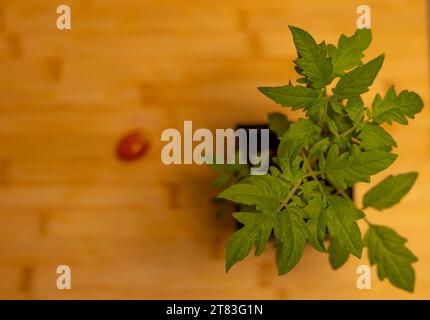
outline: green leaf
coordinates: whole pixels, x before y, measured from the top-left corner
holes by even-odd
[[[307,230],[306,225],[302,217],[303,213],[300,208],[291,205],[279,214],[278,219],[274,226],[275,236],[278,239],[277,244],[277,261],[279,276],[287,273],[298,263],[302,256],[306,245]]]
[[[258,256],[264,251],[264,247],[270,236],[273,226],[273,216],[259,212],[238,212],[233,214],[236,220],[245,225],[233,234],[226,243],[226,271],[228,272],[233,265],[246,257],[254,246],[256,243],[256,248],[255,255]]]
[[[272,112],[274,113],[269,113],[268,117],[269,125],[269,129],[274,132],[277,136],[278,137],[282,137],[285,132],[289,127],[290,123],[286,116],[284,114],[277,112]]]
[[[303,119],[299,119],[297,122],[293,123],[285,133],[280,142],[278,149],[278,157],[283,171],[289,178],[291,180],[298,177],[301,173],[298,159],[300,150],[319,139],[320,128],[311,121]]]
[[[250,176],[246,179],[246,183],[240,183],[233,185],[221,192],[217,197],[220,198],[247,205],[257,205],[258,208],[262,210],[275,210],[279,207],[280,203],[288,193],[290,185],[282,181],[282,179],[267,174],[265,175],[258,175]]]
[[[304,182],[300,187],[300,190],[298,194],[302,197],[305,202],[311,202],[311,201],[316,199],[320,200],[321,198],[321,193],[319,187],[319,181],[312,180]]]
[[[309,156],[312,157],[319,157],[324,153],[327,151],[331,144],[330,139],[329,137],[325,137],[317,142],[310,148],[309,152]]]
[[[335,121],[334,121],[329,117],[326,118],[327,126],[328,127],[330,132],[335,136],[339,136],[339,132],[337,127]]]
[[[356,209],[352,202],[345,199],[339,196],[331,196],[328,198],[327,221],[328,227],[331,238],[340,246],[355,256],[359,258],[361,257],[362,249],[361,233],[359,227],[355,221],[364,217],[364,215],[360,210]]]
[[[274,177],[278,177],[281,173],[281,172],[278,168],[274,166],[270,166],[269,170],[272,176]]]
[[[365,110],[363,101],[360,96],[356,96],[348,99],[348,101],[346,111],[349,117],[355,125],[356,125],[362,122],[364,115]]]
[[[325,206],[322,200],[316,198],[311,200],[307,206],[303,210],[307,213],[308,219],[307,224],[309,232],[308,242],[317,250],[321,252],[326,252],[324,242],[326,234],[327,220]]]
[[[339,146],[339,148],[343,150],[347,150],[351,149],[352,144],[351,144],[350,140],[351,139],[346,136],[339,136],[334,139],[335,143]]]
[[[408,124],[407,118],[414,119],[416,113],[419,113],[423,107],[423,102],[419,95],[414,92],[406,90],[402,91],[399,95],[396,94],[394,86],[390,86],[383,100],[380,95],[376,95],[372,105],[372,116],[374,121],[378,123],[386,122],[390,125],[394,121],[404,125]]]
[[[333,76],[340,76],[344,74],[344,71],[349,70],[361,64],[361,60],[363,57],[363,51],[368,48],[370,44],[372,39],[371,30],[367,29],[359,29],[350,37],[343,35],[341,35],[339,40],[337,49],[334,47],[331,48],[332,53],[331,54],[333,66]]]
[[[371,225],[366,234],[364,240],[365,244],[368,248],[368,254],[371,265],[377,264],[378,279],[382,280],[386,278],[395,286],[410,292],[414,292],[415,273],[411,263],[418,261],[417,259],[410,250],[406,248],[405,244],[407,240],[399,235],[392,229],[387,227],[375,225]]]
[[[327,48],[324,42],[317,44],[311,35],[302,29],[296,27],[290,26],[290,31],[292,32],[293,38],[299,58],[295,62],[300,71],[301,74],[305,75],[312,85],[313,88],[322,88],[331,82],[332,76],[332,71],[333,67],[330,60],[327,56]]]
[[[313,102],[313,104],[307,109],[306,110],[306,115],[315,123],[319,123],[322,118],[324,117],[327,110],[326,109],[327,100],[323,99],[318,99]]]
[[[345,111],[344,112],[344,107],[340,101],[335,97],[337,96],[332,96],[330,97],[329,98],[329,104],[331,108],[334,112],[338,114],[343,115]]]
[[[360,145],[365,151],[374,150],[391,151],[393,147],[397,145],[395,141],[390,134],[376,124],[365,123],[359,128],[359,132],[358,138],[361,140]]]
[[[258,90],[271,99],[277,103],[285,107],[291,107],[293,111],[302,108],[309,108],[318,98],[318,92],[313,89],[302,86],[294,86],[290,84],[289,85],[274,87],[259,87]]]
[[[357,96],[368,91],[368,87],[372,84],[382,65],[384,58],[383,54],[365,64],[358,67],[341,77],[336,86],[333,90],[334,93],[342,98],[346,98],[350,97]]]
[[[316,141],[320,138],[320,133],[321,129],[315,124],[310,120],[304,119],[302,118],[295,122],[294,122],[284,134],[281,140],[278,150],[278,156],[282,156],[289,152],[288,149],[291,149],[290,143],[294,141],[300,141],[302,145],[308,146]]]
[[[397,157],[395,154],[377,150],[367,151],[363,152],[359,150],[357,146],[353,146],[352,151],[350,154],[346,152],[339,156],[339,148],[337,145],[333,145],[328,151],[326,160],[325,158],[320,159],[320,166],[321,172],[327,175],[328,179],[338,187],[343,189],[357,182],[370,182],[370,176],[375,174],[387,168],[394,162]]]
[[[391,207],[400,202],[400,201],[409,191],[412,187],[416,180],[418,174],[414,172],[403,174],[395,176],[390,176],[385,179],[377,185],[368,191],[364,196],[363,203],[365,208],[370,207],[380,210],[386,209]]]
[[[349,252],[342,247],[339,243],[334,240],[331,240],[328,250],[329,256],[329,260],[330,264],[334,270],[336,270],[345,264],[349,257]]]

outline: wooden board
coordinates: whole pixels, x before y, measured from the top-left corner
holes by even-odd
[[[310,31],[319,40],[336,41],[340,33],[353,33],[355,26],[357,1],[229,0],[216,1],[166,0],[67,0],[72,9],[72,31],[60,31],[55,28],[57,0],[3,0],[0,7],[0,298],[50,299],[91,298],[227,298],[319,299],[430,298],[430,197],[430,121],[428,89],[427,15],[425,0],[367,1],[372,10],[373,44],[366,54],[369,58],[385,51],[386,61],[379,77],[366,99],[394,83],[398,89],[409,89],[419,92],[427,106],[410,127],[396,126],[387,128],[399,142],[399,158],[389,173],[419,170],[420,176],[414,189],[400,205],[384,213],[368,212],[372,221],[394,227],[409,240],[409,247],[418,255],[416,293],[410,295],[378,281],[374,269],[372,290],[358,290],[355,285],[357,266],[368,261],[352,258],[338,271],[331,271],[326,257],[308,247],[300,264],[287,276],[277,277],[273,249],[269,247],[261,258],[250,257],[224,274],[223,244],[234,228],[231,219],[217,221],[210,199],[213,193],[209,185],[213,175],[209,168],[195,165],[167,167],[160,163],[160,132],[167,127],[181,128],[184,120],[193,120],[195,127],[226,128],[236,124],[265,121],[266,113],[280,108],[257,92],[256,86],[283,84],[294,77],[292,60],[296,57],[287,25],[296,25]],[[133,163],[120,163],[114,156],[115,146],[121,136],[136,128],[145,130],[151,139],[151,150],[145,158]],[[62,292],[56,288],[56,266],[67,263],[72,269],[72,290]],[[359,199],[369,185],[360,185],[357,192]],[[384,175],[375,178],[373,184],[382,179]]]

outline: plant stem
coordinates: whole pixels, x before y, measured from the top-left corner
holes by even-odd
[[[318,171],[308,171],[308,173],[304,176],[302,177],[305,178],[312,177],[316,177],[318,175],[322,173]]]
[[[294,195],[297,190],[300,186],[303,180],[303,178],[300,178],[294,185],[292,189],[290,191],[287,196],[281,203],[281,204],[277,210],[277,212],[280,212],[284,206],[285,207],[286,207],[288,203]]]
[[[353,138],[352,136],[351,141],[356,144],[360,144],[362,142],[360,140],[354,137]]]
[[[324,100],[325,101],[324,104],[324,110],[318,125],[321,129],[322,130],[325,124],[327,114],[328,104],[328,97],[325,97]]]
[[[344,137],[350,134],[356,130],[358,126],[358,124],[355,125],[349,129],[345,131],[341,134],[340,133],[339,137]]]
[[[305,166],[309,173],[309,176],[312,177],[313,180],[317,182],[322,195],[325,200],[327,198],[325,192],[325,191],[321,183],[316,176],[319,173],[314,171],[313,170],[309,160],[304,152],[302,150],[301,154],[304,160]]]
[[[352,202],[353,202],[351,198],[344,190],[340,189],[337,187],[336,186],[331,180],[327,178],[327,180],[330,184],[331,186],[335,188],[336,192],[343,196],[346,199],[351,201]]]

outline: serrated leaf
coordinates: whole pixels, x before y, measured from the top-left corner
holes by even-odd
[[[345,71],[349,70],[361,64],[361,60],[364,56],[363,51],[368,48],[370,44],[372,39],[371,30],[367,29],[358,29],[350,38],[342,34],[338,42],[338,47],[333,49],[333,47],[329,50],[331,51],[330,56],[332,57],[333,69],[333,76],[339,76],[343,75]]]
[[[282,137],[286,130],[289,128],[290,122],[287,117],[283,114],[278,112],[273,112],[275,113],[269,113],[268,118],[269,125],[269,129],[274,132],[277,136],[278,137]]]
[[[321,193],[319,189],[319,182],[314,180],[310,180],[303,183],[300,187],[299,195],[302,197],[305,202],[309,202],[315,199],[321,199]]]
[[[338,136],[340,137],[336,137],[334,141],[342,150],[349,150],[351,147],[351,143],[349,138],[345,136]]]
[[[394,86],[390,86],[383,100],[380,95],[376,95],[372,105],[372,116],[375,122],[379,123],[386,122],[391,125],[393,121],[404,125],[408,125],[408,118],[414,119],[415,115],[421,111],[423,107],[423,102],[419,95],[414,92],[404,90],[398,95],[396,94]]]
[[[275,102],[285,107],[291,107],[293,111],[302,108],[309,108],[318,98],[318,92],[313,89],[302,86],[294,86],[290,84],[289,85],[274,87],[259,87],[258,90],[271,99]]]
[[[317,250],[321,252],[326,252],[324,242],[326,234],[327,220],[326,212],[324,202],[320,199],[316,198],[309,201],[307,206],[303,209],[307,214],[308,219],[307,224],[309,232],[308,242]]]
[[[221,192],[217,197],[220,198],[232,201],[237,203],[249,205],[255,205],[262,210],[276,210],[279,206],[281,201],[285,197],[289,190],[290,185],[282,181],[282,179],[266,174],[267,175],[250,176],[244,181],[247,183],[240,183],[233,185]]]
[[[392,229],[387,227],[375,225],[371,225],[366,234],[364,240],[365,244],[368,248],[368,254],[371,265],[377,264],[378,279],[382,280],[386,278],[395,286],[413,293],[415,280],[415,273],[411,263],[418,261],[417,259],[410,250],[406,248],[405,244],[407,240],[399,235]]]
[[[289,205],[298,206],[296,207],[302,208],[306,205],[305,204],[302,199],[302,198],[296,195],[295,195],[291,197],[291,200]],[[303,214],[302,218],[307,218],[307,217],[306,213],[303,210],[299,211]]]
[[[363,101],[360,96],[356,96],[348,99],[348,101],[346,111],[349,117],[355,125],[359,124],[363,119],[365,110]]]
[[[403,174],[395,176],[390,176],[385,179],[371,189],[364,195],[363,202],[365,208],[370,207],[380,210],[386,209],[391,207],[400,202],[400,201],[409,191],[412,187],[416,180],[418,174],[414,172]]]
[[[333,67],[330,60],[327,56],[327,48],[324,42],[317,44],[311,35],[302,29],[291,26],[290,27],[299,58],[295,62],[300,71],[300,73],[306,76],[313,88],[322,88],[331,82]]]
[[[346,152],[340,155],[339,154],[339,147],[334,145],[328,150],[327,157],[324,161],[320,161],[320,166],[321,172],[327,175],[328,179],[338,187],[345,189],[353,184],[357,182],[370,182],[370,176],[375,174],[387,168],[394,162],[398,155],[378,150],[366,151],[363,152],[359,150],[357,146],[353,146],[351,153]]]
[[[233,265],[246,257],[254,246],[256,245],[255,255],[258,256],[264,251],[264,247],[270,236],[273,226],[273,216],[259,212],[238,212],[233,214],[234,218],[244,225],[244,226],[233,234],[226,243],[226,271],[228,272]]]
[[[360,147],[367,151],[374,150],[391,151],[393,147],[397,145],[395,141],[390,134],[381,127],[375,124],[365,123],[359,128],[359,133],[358,137],[361,141],[360,143]]]
[[[274,227],[275,235],[277,239],[277,261],[279,276],[287,273],[298,263],[302,256],[306,245],[307,230],[306,225],[302,217],[301,209],[294,206],[288,206],[285,210],[280,213]]]
[[[336,243],[350,253],[359,258],[361,257],[362,247],[361,233],[356,221],[364,217],[364,215],[360,210],[356,209],[352,202],[345,199],[339,196],[331,196],[328,198],[327,221],[330,236]]]
[[[336,126],[337,126],[340,133],[343,133],[348,130],[351,129],[351,121],[347,115],[345,114],[346,112],[343,114],[341,115],[334,114],[336,115],[332,115],[332,119],[336,122]],[[350,135],[346,135],[347,138]],[[346,107],[345,106],[345,111],[346,111]]]
[[[344,108],[341,102],[338,101],[335,96],[331,96],[329,99],[329,104],[332,110],[336,113],[340,115],[343,115],[344,113]]]
[[[299,154],[300,150],[319,138],[320,128],[311,121],[303,119],[299,119],[297,122],[293,123],[285,133],[280,142],[278,149],[278,156],[283,172],[288,175],[290,181],[301,174]]]
[[[295,81],[298,83],[303,84],[309,84],[309,83],[305,77],[301,78],[299,78]]]
[[[382,65],[384,59],[384,55],[381,55],[376,58],[354,69],[348,73],[341,77],[333,91],[337,95],[342,98],[346,98],[350,97],[357,96],[368,91],[368,87],[371,86]]]
[[[349,252],[342,247],[339,243],[334,240],[331,240],[328,250],[329,256],[329,260],[330,264],[334,270],[336,270],[346,263],[349,257]]]
[[[285,157],[279,158],[278,159],[281,169],[283,172],[281,176],[287,181],[291,182],[295,181],[303,175],[303,173],[301,167],[301,159],[298,155],[294,160],[290,160],[290,158],[289,157]],[[294,149],[295,149],[295,145],[293,145]]]
[[[324,153],[325,153],[331,144],[330,139],[327,137],[322,139],[317,142],[310,148],[309,152],[309,156],[312,157],[319,157]]]
[[[327,100],[323,99],[316,99],[306,110],[306,115],[315,123],[319,123],[321,118],[325,116]]]
[[[271,175],[274,177],[278,177],[281,173],[281,172],[278,168],[274,166],[270,166],[269,170],[270,170]]]
[[[335,122],[329,117],[326,118],[327,126],[332,134],[337,137],[339,134],[339,132]]]
[[[281,140],[278,150],[278,156],[282,156],[288,152],[290,142],[297,140],[302,142],[304,145],[308,145],[318,140],[321,129],[315,124],[312,121],[302,118],[295,122],[294,122],[284,134]]]

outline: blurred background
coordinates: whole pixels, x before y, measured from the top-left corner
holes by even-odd
[[[430,116],[428,108],[427,6],[424,0],[361,1],[223,0],[74,0],[60,1],[1,0],[0,5],[0,298],[48,299],[95,298],[139,299],[144,298],[261,298],[265,299],[400,298],[430,298],[430,197]],[[398,90],[414,90],[422,96],[426,106],[409,127],[395,126],[387,128],[398,142],[399,158],[393,167],[372,181],[376,183],[388,174],[417,170],[420,176],[415,186],[401,204],[382,213],[369,211],[369,220],[394,228],[409,240],[408,246],[418,256],[416,290],[412,296],[378,280],[373,267],[372,290],[358,290],[355,285],[357,265],[368,263],[365,255],[361,261],[353,257],[338,271],[331,270],[327,257],[308,247],[299,265],[286,276],[278,277],[274,261],[274,250],[269,246],[261,258],[250,257],[235,266],[227,275],[224,271],[224,243],[235,227],[230,217],[216,220],[216,207],[209,201],[215,192],[209,187],[214,175],[210,168],[196,165],[166,166],[160,162],[160,132],[166,128],[182,128],[184,120],[192,120],[195,128],[228,128],[240,123],[265,123],[267,112],[282,110],[258,92],[256,86],[282,85],[295,78],[292,61],[296,55],[288,28],[290,24],[304,28],[321,41],[336,43],[340,33],[353,34],[357,22],[356,8],[362,4],[369,5],[372,11],[373,44],[366,52],[366,61],[385,51],[386,59],[382,70],[366,99],[368,103],[376,92],[385,92],[393,82]],[[116,154],[119,141],[137,129],[149,150],[135,161],[121,161]],[[56,30],[56,7],[61,4],[71,5],[73,30]],[[56,289],[57,265],[68,264],[72,270],[72,290]],[[358,185],[358,200],[370,185]],[[136,145],[127,140],[125,149],[135,150]]]

